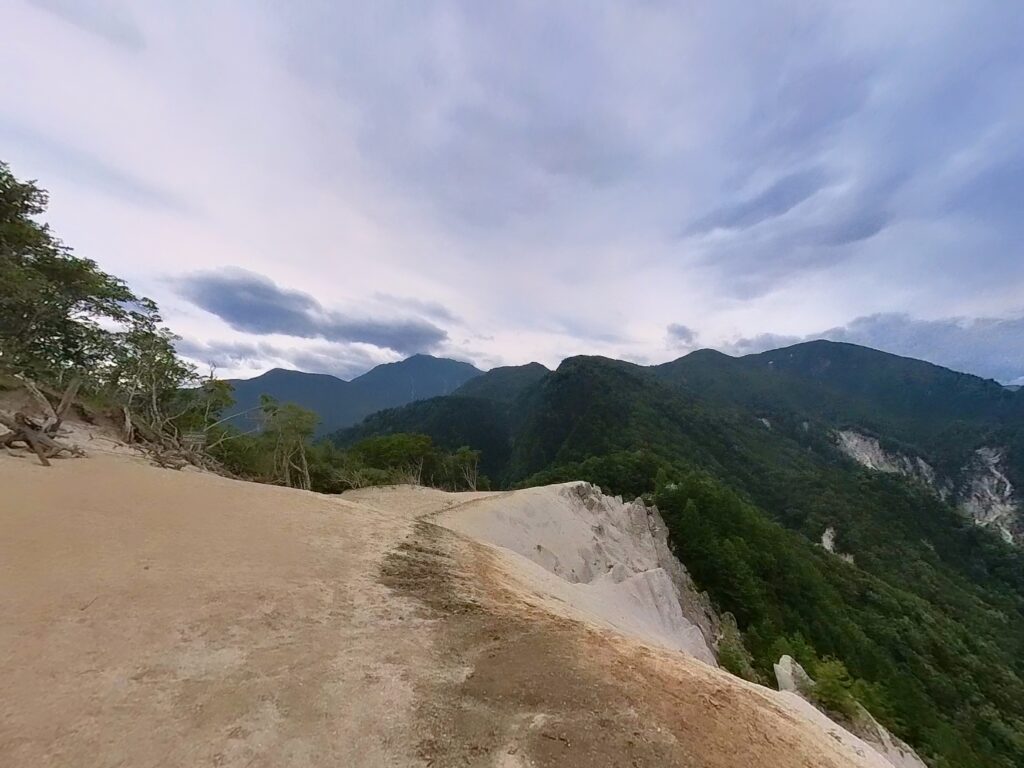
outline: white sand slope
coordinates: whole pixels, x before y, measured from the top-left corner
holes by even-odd
[[[547,604],[551,611],[591,624],[607,626],[627,636],[671,650],[682,651],[712,666],[718,664],[697,622],[701,621],[688,574],[683,580],[670,578],[669,572],[686,572],[667,547],[667,532],[657,512],[638,501],[624,503],[620,498],[607,496],[588,483],[572,482],[488,496],[436,516],[438,522],[475,539],[496,546],[533,593],[550,598]],[[871,744],[831,720],[797,693],[759,688],[759,692],[793,716],[828,735],[839,751],[871,768],[910,768],[918,763],[902,761],[903,751]]]
[[[689,579],[668,548],[664,526],[656,512],[638,502],[623,503],[621,499],[605,496],[588,483],[578,482],[528,489],[481,500],[440,516],[438,522],[477,540],[498,546],[514,554],[540,593],[556,599],[566,611],[662,647],[684,651],[706,663],[717,666],[716,659],[699,625],[699,613],[688,619],[682,606],[695,603],[694,595],[685,596]],[[671,573],[682,572],[685,583],[674,583]]]
[[[392,594],[376,580],[381,561],[395,542],[410,534],[416,514],[393,508],[383,511],[316,494],[231,480],[207,474],[158,469],[132,457],[93,454],[87,459],[54,461],[51,468],[0,454],[0,733],[0,767],[9,768],[204,766],[247,767],[417,765],[413,688],[430,670],[431,624],[418,617],[415,603]]]

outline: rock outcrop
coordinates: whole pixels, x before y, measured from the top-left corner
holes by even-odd
[[[945,499],[950,489],[938,481],[934,468],[920,457],[914,457],[888,451],[882,447],[878,439],[850,430],[840,430],[836,435],[838,447],[846,454],[867,468],[877,471],[902,475],[917,480],[931,488]]]
[[[854,558],[851,554],[838,551],[835,544],[836,532],[835,527],[829,526],[823,533],[821,538],[820,545],[827,551],[836,555],[843,560],[850,563],[854,563]]]
[[[856,717],[842,726],[834,722],[828,725],[824,720],[820,722],[838,742],[845,744],[862,754],[865,749],[871,749],[896,768],[928,768],[924,762],[910,746],[893,735],[883,726],[860,704],[856,704]],[[812,706],[815,682],[792,657],[784,654],[774,666],[779,691],[797,696]]]

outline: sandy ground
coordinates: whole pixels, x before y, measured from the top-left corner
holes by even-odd
[[[0,487],[4,488],[0,536],[0,766],[158,766],[415,765],[412,717],[414,674],[427,666],[432,631],[414,601],[390,593],[376,578],[385,553],[412,530],[413,516],[379,511],[312,494],[145,466],[125,459],[101,456],[57,462],[48,470],[25,459],[0,459]]]
[[[0,766],[230,766],[241,768],[292,766],[587,766],[682,766],[783,768],[878,765],[839,746],[834,738],[781,704],[777,695],[694,660],[553,606],[512,554],[435,523],[435,519],[502,498],[407,488],[367,490],[336,498],[151,467],[134,458],[110,455],[58,461],[48,469],[0,454]]]

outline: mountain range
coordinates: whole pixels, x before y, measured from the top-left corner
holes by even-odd
[[[235,401],[232,411],[236,425],[243,426],[253,420],[246,417],[257,409],[262,395],[268,395],[283,403],[293,403],[313,411],[319,417],[318,434],[324,434],[352,425],[374,412],[414,401],[451,393],[482,372],[469,363],[419,354],[395,363],[382,364],[348,382],[330,375],[279,369],[274,369],[254,378],[230,380]]]
[[[699,350],[673,361],[648,367],[596,357],[568,358],[555,372],[538,363],[496,368],[484,373],[468,363],[425,355],[381,365],[348,382],[330,375],[275,369],[253,379],[233,380],[236,422],[242,425],[263,394],[313,410],[320,417],[317,433],[343,445],[365,436],[400,431],[424,432],[448,449],[466,445],[482,450],[482,469],[498,484],[519,483],[534,473],[573,457],[584,460],[600,454],[603,442],[623,440],[621,425],[609,423],[606,435],[582,436],[596,427],[592,416],[571,415],[589,401],[598,410],[622,394],[605,379],[614,375],[631,386],[660,384],[672,391],[671,404],[657,405],[666,415],[684,403],[720,417],[749,417],[774,433],[771,439],[825,437],[826,455],[839,451],[874,470],[909,476],[1013,541],[1024,535],[1018,492],[1024,482],[1024,392],[973,375],[847,343],[816,341],[736,358],[709,349]],[[555,418],[574,425],[556,446],[554,437],[532,438]],[[578,401],[547,402],[564,388],[581,387]],[[703,441],[701,453],[729,430],[719,423],[702,425],[717,438]],[[638,437],[636,445],[647,445],[667,427],[662,422]],[[701,441],[684,433],[670,451]],[[628,398],[617,406],[622,416],[637,409]],[[604,386],[604,398],[591,390]],[[805,432],[793,435],[794,423]],[[715,466],[707,457],[700,465]]]
[[[424,399],[372,415],[365,422],[333,436],[340,445],[374,434],[402,431],[426,432],[448,448],[464,443],[482,450],[486,471],[500,484],[516,483],[552,465],[599,456],[610,443],[652,447],[671,426],[674,412],[682,421],[669,453],[675,456],[684,444],[703,456],[702,465],[720,464],[705,454],[730,431],[742,430],[745,442],[761,442],[746,435],[755,424],[771,433],[767,438],[779,452],[784,441],[823,440],[824,457],[840,452],[877,470],[912,476],[947,500],[968,501],[980,455],[998,456],[993,467],[1013,489],[1024,484],[1024,393],[972,375],[846,343],[816,341],[737,358],[711,350],[699,350],[671,362],[649,367],[597,357],[568,358],[553,372],[536,363],[498,368],[468,380],[448,397]],[[977,510],[980,522],[993,523],[988,510]],[[642,413],[639,404],[650,401],[652,413]],[[697,426],[707,440],[693,433]],[[1006,504],[1016,499],[1004,493]]]

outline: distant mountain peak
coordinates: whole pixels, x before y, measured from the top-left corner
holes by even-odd
[[[291,402],[314,411],[319,417],[318,433],[323,434],[352,425],[374,412],[419,400],[451,393],[482,372],[469,363],[418,353],[404,360],[382,364],[349,381],[327,374],[276,368],[250,379],[232,381],[235,399],[234,413],[243,413],[257,406],[261,395],[267,394],[282,402]]]
[[[323,373],[314,373],[291,369],[276,367],[256,376],[248,380],[263,380],[275,378],[285,378],[292,377],[297,378],[312,377],[340,381],[345,381],[331,374]]]

